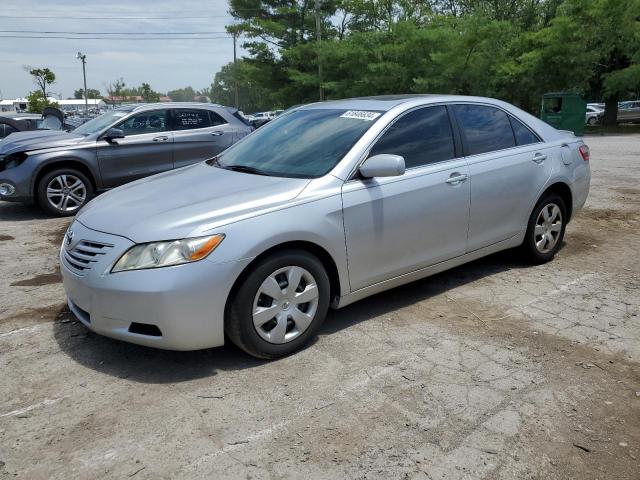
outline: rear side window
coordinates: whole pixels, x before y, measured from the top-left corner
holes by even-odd
[[[209,111],[210,120],[212,126],[217,126],[222,125],[227,123],[227,122],[223,117],[216,113],[212,111]]]
[[[178,109],[174,111],[174,130],[185,130],[202,128],[206,128],[212,125],[208,110],[190,109]]]
[[[482,105],[453,105],[453,109],[457,120],[463,132],[466,142],[468,154],[473,155],[510,148],[515,146],[515,140],[509,119],[506,113],[496,108]]]
[[[407,168],[425,165],[451,159],[455,157],[454,141],[451,126],[445,106],[435,106],[418,109],[408,113],[395,122],[381,137],[371,150],[369,156],[385,153],[403,156]]]
[[[527,145],[540,142],[539,138],[521,122],[513,117],[509,117],[512,125],[513,131],[515,137],[516,143],[519,146]]]

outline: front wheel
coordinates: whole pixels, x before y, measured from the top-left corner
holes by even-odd
[[[296,250],[280,251],[261,261],[246,275],[230,303],[225,320],[225,333],[240,348],[257,358],[272,359],[291,354],[306,345],[317,333],[326,316],[329,307],[330,285],[328,276],[321,262],[314,256],[304,251]]]
[[[550,261],[555,256],[561,245],[563,239],[566,226],[567,213],[565,204],[562,198],[556,194],[547,194],[537,204],[532,213],[529,220],[527,229],[522,247],[527,258],[534,263],[544,263]]]
[[[93,194],[92,185],[88,178],[78,170],[65,168],[52,171],[44,175],[37,186],[37,192],[39,204],[43,209],[56,216],[69,216],[73,215],[83,206],[89,201]]]

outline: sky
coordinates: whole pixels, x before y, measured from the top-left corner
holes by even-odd
[[[79,51],[86,55],[87,88],[97,88],[106,96],[106,84],[123,77],[127,87],[139,86],[143,82],[149,83],[154,90],[164,93],[172,89],[190,86],[197,90],[209,86],[220,67],[233,60],[233,39],[225,33],[206,33],[193,35],[192,32],[225,32],[225,26],[232,23],[227,0],[112,0],[106,1],[86,0],[0,0],[0,98],[13,98],[25,96],[36,87],[23,66],[48,67],[56,74],[56,83],[50,87],[51,92],[64,98],[72,97],[74,90],[83,87],[82,66],[75,54]],[[167,35],[139,35],[139,33],[181,32],[170,40]],[[9,38],[12,36],[29,36],[46,38]],[[74,32],[65,34],[42,33],[38,32]],[[109,37],[105,39],[85,38],[92,36]],[[238,40],[238,57],[243,53]],[[62,36],[82,38],[63,39]]]

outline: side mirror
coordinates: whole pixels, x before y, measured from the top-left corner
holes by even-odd
[[[402,156],[390,154],[379,154],[368,158],[360,167],[359,171],[362,176],[366,178],[400,176],[404,174],[405,170],[405,164],[404,159]]]
[[[125,138],[125,136],[123,130],[118,128],[109,128],[103,136],[104,139],[109,142],[115,139],[124,138]]]

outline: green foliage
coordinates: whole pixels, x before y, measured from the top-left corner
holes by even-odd
[[[171,100],[177,102],[186,102],[193,101],[198,94],[191,86],[187,86],[189,87],[172,90],[167,93]]]
[[[99,90],[95,89],[87,89],[87,98],[90,99],[98,99],[102,98],[102,96]],[[84,99],[84,89],[81,88],[74,91],[74,98],[77,99]]]
[[[216,75],[211,90],[215,101],[230,105],[234,104],[233,81],[238,83],[241,106],[248,111],[283,107],[317,100],[320,79],[327,98],[403,93],[445,93],[487,96],[505,99],[537,114],[542,93],[553,91],[575,91],[592,100],[638,97],[640,89],[640,0],[432,0],[427,2],[411,0],[322,0],[321,13],[322,44],[315,42],[314,0],[231,0],[231,14],[238,20],[227,30],[243,34],[249,55],[240,61],[235,69],[228,63]],[[323,65],[323,79],[318,78],[318,59]],[[607,103],[615,106],[617,100]]]
[[[38,87],[42,93],[44,99],[48,98],[47,97],[47,87],[55,82],[56,78],[55,74],[48,68],[40,68],[24,67],[32,77],[33,81]]]
[[[160,98],[160,94],[154,91],[148,83],[142,83],[141,87],[139,87],[139,92],[145,102],[151,103],[154,102],[159,102]]]
[[[31,113],[42,113],[45,107],[51,106],[52,107],[58,107],[58,103],[54,101],[49,101],[46,96],[45,98],[40,90],[36,90],[27,95],[28,105],[27,110]]]

